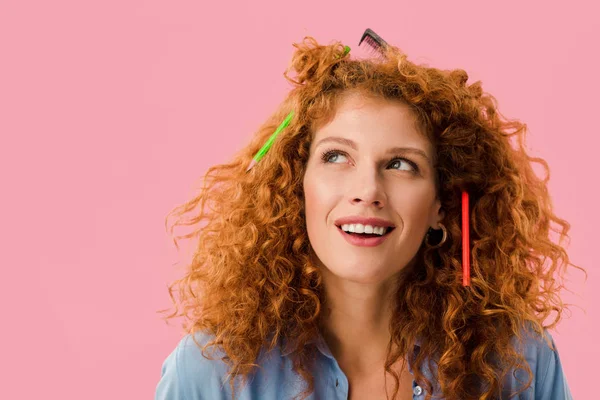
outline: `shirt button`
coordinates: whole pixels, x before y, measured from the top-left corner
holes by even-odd
[[[421,395],[423,390],[422,389],[420,386],[415,386],[413,390],[414,395]]]
[[[338,387],[339,383],[338,379],[336,377],[335,386]]]

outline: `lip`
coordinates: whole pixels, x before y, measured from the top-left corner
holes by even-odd
[[[351,244],[356,246],[367,247],[374,247],[379,245],[383,243],[391,234],[395,229],[391,230],[384,235],[379,237],[368,238],[356,236],[349,234],[344,231],[338,225],[336,227],[345,240]]]
[[[334,224],[339,227],[345,224],[359,224],[376,226],[381,227],[390,227],[394,228],[396,226],[390,221],[379,218],[372,217],[350,216],[347,217],[343,217],[336,220]]]

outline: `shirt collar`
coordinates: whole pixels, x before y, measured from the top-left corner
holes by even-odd
[[[333,357],[328,347],[321,334],[319,333],[318,337],[313,337],[306,343],[307,345],[311,344],[315,344],[321,353],[328,357],[332,358]],[[285,357],[292,353],[295,349],[297,344],[294,340],[287,338],[283,338],[283,348],[281,352],[281,356]]]
[[[330,350],[327,344],[321,334],[319,332],[318,336],[311,338],[306,344],[315,344],[317,348],[322,354],[331,359],[335,359]],[[281,351],[281,356],[285,357],[292,353],[295,349],[296,345],[295,341],[284,338],[283,341],[283,347]],[[416,353],[420,348],[422,342],[420,337],[417,337],[414,347]],[[409,361],[409,369],[412,374],[412,367]]]

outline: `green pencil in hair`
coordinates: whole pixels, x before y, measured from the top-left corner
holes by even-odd
[[[289,123],[293,117],[294,111],[292,110],[269,138],[267,141],[256,154],[253,158],[251,162],[246,171],[247,172],[266,154],[271,147],[275,139],[282,130],[289,125]]]

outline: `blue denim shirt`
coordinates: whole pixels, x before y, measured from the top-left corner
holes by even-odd
[[[211,347],[206,350],[216,360],[210,360],[203,357],[200,350],[189,333],[164,360],[161,377],[156,387],[155,400],[231,400],[231,392],[227,375],[228,367],[220,358],[224,353]],[[299,394],[305,387],[301,377],[293,371],[291,359],[285,345],[282,351],[277,347],[269,353],[261,352],[258,363],[261,367],[245,386],[236,381],[236,400],[288,400]],[[562,367],[558,352],[552,351],[542,338],[528,338],[524,345],[525,356],[533,374],[533,380],[528,389],[512,399],[526,400],[573,400]],[[323,338],[319,337],[314,341],[319,351],[313,374],[315,381],[315,390],[306,400],[348,400],[348,380],[336,361]],[[508,394],[514,392],[527,382],[527,375],[523,369],[517,369],[516,374],[508,374],[503,385],[503,399],[509,399]],[[413,400],[425,399],[425,388],[413,380]],[[194,334],[199,344],[205,344],[212,338],[208,335],[199,332]],[[433,382],[436,371],[429,371],[425,361],[422,372]],[[554,341],[549,332],[545,331],[554,346]],[[436,386],[433,394],[440,394]],[[409,372],[414,372],[409,362]],[[417,341],[415,352],[419,348]]]

